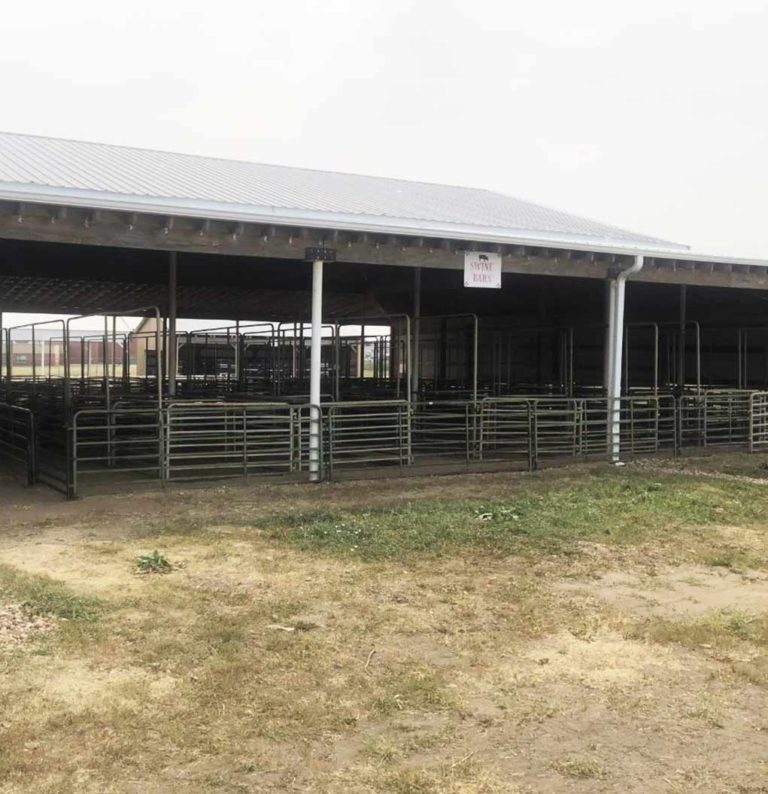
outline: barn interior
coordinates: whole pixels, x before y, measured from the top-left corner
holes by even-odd
[[[453,395],[480,397],[524,393],[572,396],[603,389],[607,299],[604,278],[504,272],[500,291],[465,289],[461,270],[420,266],[417,288],[412,267],[336,262],[325,266],[323,301],[326,391],[336,397],[399,396],[410,379],[420,398]],[[205,383],[208,390],[261,396],[307,392],[309,329],[311,318],[312,264],[298,259],[278,259],[185,252],[176,256],[176,316],[190,320],[228,317],[231,323],[196,334],[194,346],[183,334],[178,342],[178,393],[193,393]],[[768,324],[765,320],[766,294],[760,289],[635,281],[627,283],[623,376],[624,389],[683,393],[690,389],[765,388],[768,384]],[[3,311],[81,315],[127,315],[157,307],[162,320],[170,315],[169,257],[165,251],[0,239],[0,279]],[[32,336],[33,327],[14,328],[2,362],[8,396],[55,379],[39,351],[40,371],[29,379],[8,371],[8,353]],[[419,319],[419,357],[409,378],[404,354],[391,351],[402,344],[404,318]],[[272,361],[272,348],[297,348],[288,367]],[[92,369],[104,363],[102,334],[92,341],[100,347],[92,358]],[[251,345],[243,346],[240,372],[234,369],[238,335]],[[152,363],[140,367],[144,381],[155,381]],[[343,360],[332,360],[336,335],[340,335]],[[360,335],[370,367],[360,370]],[[40,326],[37,340],[54,338]],[[72,339],[70,360],[78,356]],[[250,376],[260,367],[260,383]]]

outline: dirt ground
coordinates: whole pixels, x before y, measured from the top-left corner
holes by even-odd
[[[730,456],[692,473],[679,464],[647,464],[622,471],[584,466],[532,475],[490,474],[308,486],[247,483],[118,493],[68,502],[45,490],[31,491],[0,481],[0,792],[490,792],[768,792],[768,489],[759,480],[755,458]],[[564,504],[563,527],[583,510],[584,522],[609,526],[599,534],[576,531],[564,542],[499,550],[457,545],[438,552],[365,554],[365,533],[347,548],[313,547],[273,528],[297,514],[331,532],[428,505],[479,505],[472,522],[490,522],[503,504],[505,520],[518,520],[515,506],[535,497],[555,531],[561,524],[552,504]],[[174,566],[168,574],[140,573],[135,560],[156,550]],[[619,489],[618,513],[611,517],[596,491],[610,483]],[[691,499],[690,519],[658,502],[657,494]],[[703,518],[693,489],[714,506]],[[634,495],[623,511],[620,497],[624,486]],[[621,522],[630,540],[609,531]]]

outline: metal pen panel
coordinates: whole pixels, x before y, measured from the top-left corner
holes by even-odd
[[[535,434],[534,417],[535,411],[531,400],[523,398],[485,398],[479,402],[478,459],[482,461],[510,461],[524,463],[526,467],[532,470],[536,464],[535,459],[534,442]]]
[[[167,406],[165,468],[167,481],[190,479],[209,479],[257,474],[286,474],[297,470],[294,436],[298,413],[298,408],[282,403],[216,403],[172,403]]]
[[[368,401],[333,403],[327,406],[326,412],[327,458],[328,475],[332,480],[335,470],[341,467],[365,467],[375,465],[396,465],[401,469],[411,463],[411,405],[404,401]]]
[[[749,452],[756,452],[768,449],[768,392],[751,392],[750,397],[749,446]]]
[[[418,403],[414,408],[413,417],[413,454],[415,461],[439,463],[441,459],[469,462],[476,457],[477,449],[478,404],[471,401],[430,400]]]
[[[162,440],[164,423],[162,409],[152,408],[129,408],[87,409],[76,412],[72,419],[70,448],[71,492],[73,496],[78,496],[83,477],[127,475],[130,482],[146,480],[163,480]]]
[[[0,402],[0,461],[7,463],[12,472],[21,474],[28,485],[33,485],[36,480],[36,453],[35,420],[33,412],[29,409]]]
[[[721,446],[735,446],[748,445],[750,436],[750,409],[752,405],[751,393],[743,390],[738,391],[706,392],[702,397],[702,409],[703,413],[701,425],[703,433],[702,445],[706,447]]]

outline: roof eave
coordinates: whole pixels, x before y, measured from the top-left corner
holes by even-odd
[[[636,242],[563,235],[546,232],[531,233],[518,230],[393,217],[302,210],[274,207],[241,206],[220,202],[170,197],[166,198],[123,194],[89,190],[0,182],[0,200],[24,203],[48,204],[132,213],[284,226],[303,226],[330,230],[441,238],[498,244],[547,246],[552,248],[628,255],[674,254],[689,251],[688,246],[671,243]]]

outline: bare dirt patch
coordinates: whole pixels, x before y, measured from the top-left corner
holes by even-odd
[[[563,593],[582,593],[599,599],[631,615],[693,618],[719,611],[762,613],[768,611],[768,575],[755,571],[735,572],[718,566],[681,565],[673,567],[656,568],[652,574],[635,571],[608,571],[598,577],[585,580],[565,580],[556,585]]]
[[[37,636],[55,630],[55,622],[50,618],[36,614],[22,604],[0,605],[0,644],[8,646],[18,646]]]

